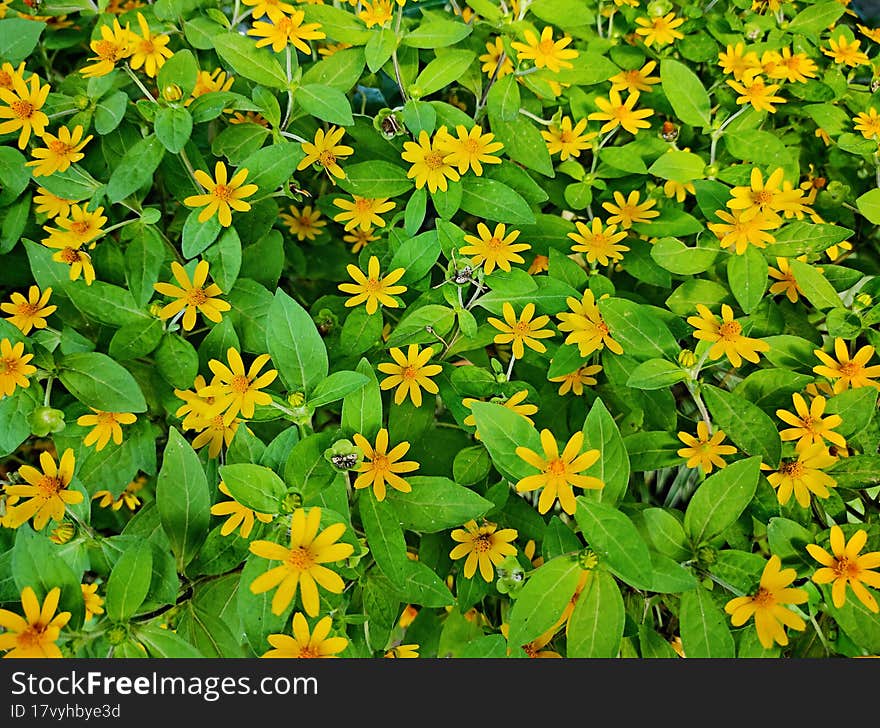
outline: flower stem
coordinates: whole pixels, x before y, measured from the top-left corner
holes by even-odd
[[[148,89],[143,84],[127,63],[123,67],[126,72],[139,88],[146,97],[153,103],[157,103],[156,99],[152,95]]]
[[[50,404],[50,400],[54,377],[50,375],[47,380],[44,395],[43,406],[47,408]]]
[[[509,382],[511,379],[512,374],[515,361],[516,361],[516,357],[511,354],[510,362],[509,363],[506,374],[506,380]]]
[[[715,163],[718,139],[720,139],[728,125],[734,120],[743,114],[749,107],[748,105],[744,105],[742,108],[727,118],[717,130],[713,132],[711,136],[710,157],[709,165],[711,166]]]
[[[590,171],[591,176],[595,172],[599,159],[599,152],[614,136],[621,126],[617,126],[608,132],[608,133],[600,142],[593,152],[593,158]]]

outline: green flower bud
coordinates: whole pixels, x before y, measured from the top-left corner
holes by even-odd
[[[496,587],[501,594],[507,594],[514,596],[523,586],[525,579],[525,574],[524,570],[515,556],[507,556],[496,568],[497,579],[496,580]]]
[[[357,469],[361,463],[363,458],[363,454],[349,439],[343,439],[336,442],[324,451],[324,457],[338,472],[345,472]]]
[[[39,437],[44,437],[51,433],[54,434],[62,431],[65,427],[64,413],[60,410],[47,406],[35,408],[28,418],[32,433]]]

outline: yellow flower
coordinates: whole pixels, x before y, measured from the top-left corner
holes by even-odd
[[[678,39],[683,39],[684,35],[676,29],[685,22],[683,18],[678,18],[671,12],[664,16],[636,18],[636,22],[640,27],[634,32],[644,37],[644,43],[648,48],[655,43],[659,46],[668,45]]]
[[[722,430],[718,430],[710,437],[707,423],[701,420],[697,424],[697,438],[685,432],[679,432],[678,437],[687,447],[679,449],[676,453],[683,458],[687,458],[686,467],[693,468],[700,466],[705,474],[711,473],[714,465],[721,469],[727,466],[721,455],[733,455],[737,450],[734,446],[720,444],[725,438],[725,434]]]
[[[641,69],[633,69],[620,72],[609,79],[611,83],[611,89],[619,92],[625,90],[629,93],[650,92],[653,85],[659,84],[661,80],[659,76],[655,77],[650,75],[652,71],[656,68],[656,62],[652,60],[647,62]]]
[[[49,233],[49,237],[41,242],[48,247],[59,249],[67,247],[78,249],[84,245],[92,243],[89,247],[94,247],[93,241],[104,234],[103,225],[107,220],[103,213],[104,207],[99,207],[92,211],[88,211],[84,205],[72,204],[70,216],[64,217],[58,217],[55,221],[59,228],[44,225],[43,230]]]
[[[231,210],[245,212],[251,209],[251,205],[243,200],[257,192],[258,186],[254,184],[243,184],[249,172],[246,168],[239,169],[229,180],[225,164],[218,160],[215,165],[215,180],[202,170],[195,170],[195,178],[205,188],[206,193],[189,196],[184,199],[184,204],[193,208],[204,207],[198,216],[198,221],[202,223],[217,214],[221,225],[228,228],[231,224],[232,216]]]
[[[755,364],[759,361],[759,352],[769,351],[770,345],[765,341],[748,337],[742,335],[742,326],[734,320],[732,308],[726,304],[722,304],[721,311],[722,317],[721,322],[704,304],[697,304],[698,315],[688,317],[686,321],[696,329],[693,335],[695,339],[713,342],[708,355],[713,362],[725,355],[734,367],[740,367],[743,358]]]
[[[222,526],[220,532],[223,537],[227,536],[238,528],[241,538],[247,539],[252,532],[255,521],[266,524],[272,522],[273,515],[255,511],[240,504],[232,495],[225,483],[221,481],[218,487],[219,491],[231,499],[215,503],[210,509],[211,515],[222,516],[229,516]]]
[[[38,214],[46,214],[48,218],[63,217],[69,217],[71,205],[77,200],[70,200],[58,197],[44,188],[37,186],[37,193],[33,199],[35,206],[35,212]]]
[[[415,407],[421,407],[422,401],[421,388],[431,394],[437,394],[439,390],[437,386],[430,378],[439,374],[443,370],[440,364],[427,364],[434,352],[433,347],[428,347],[420,352],[417,344],[410,344],[405,355],[401,349],[395,347],[389,350],[395,363],[385,362],[378,364],[377,369],[381,372],[388,375],[380,384],[381,390],[387,390],[396,387],[394,402],[399,405],[409,396]]]
[[[112,412],[102,411],[91,407],[93,414],[82,415],[77,420],[77,425],[94,428],[84,437],[83,444],[88,447],[96,443],[95,451],[101,451],[107,445],[111,438],[116,445],[121,445],[123,437],[122,425],[133,424],[137,419],[135,414],[124,412]]]
[[[867,542],[868,533],[865,529],[858,529],[847,543],[842,529],[836,525],[832,525],[830,533],[830,543],[833,556],[816,544],[808,544],[806,548],[809,554],[823,566],[812,575],[812,580],[818,584],[832,583],[832,601],[836,609],[842,608],[845,603],[847,583],[861,603],[873,613],[880,613],[880,608],[874,596],[865,588],[864,583],[876,589],[880,587],[880,575],[873,570],[880,567],[880,552],[859,553]]]
[[[634,189],[626,198],[618,190],[613,193],[614,202],[603,202],[601,207],[613,214],[607,219],[606,224],[620,224],[623,229],[627,230],[637,223],[650,223],[651,219],[660,215],[659,211],[650,209],[656,205],[656,200],[649,199],[640,204],[640,191]]]
[[[457,136],[453,136],[447,133],[443,136],[442,146],[446,151],[445,163],[450,165],[457,166],[459,174],[465,174],[470,168],[478,177],[483,174],[482,164],[500,164],[502,160],[493,154],[503,149],[503,144],[495,141],[493,133],[484,133],[480,126],[476,125],[469,131],[464,125],[458,125],[455,130]],[[444,133],[446,127],[441,127]]]
[[[782,220],[772,212],[762,213],[753,208],[749,210],[735,209],[732,214],[724,210],[719,210],[714,213],[723,221],[719,223],[708,223],[707,227],[719,240],[722,248],[728,248],[733,246],[737,255],[744,255],[750,245],[759,248],[765,248],[767,244],[775,242],[775,236],[766,231],[774,230],[780,226]]]
[[[321,509],[316,506],[307,510],[300,507],[293,512],[291,520],[289,548],[273,542],[261,540],[251,542],[248,549],[257,556],[282,563],[253,580],[249,587],[252,593],[260,594],[278,587],[273,597],[271,607],[273,614],[280,615],[296,596],[297,588],[301,589],[301,602],[308,616],[315,616],[320,612],[318,585],[332,593],[341,594],[345,586],[342,578],[335,572],[323,565],[345,559],[353,553],[354,549],[349,543],[336,543],[346,530],[345,523],[335,523],[320,531]]]
[[[367,198],[353,195],[353,201],[349,202],[343,198],[335,198],[332,203],[344,211],[334,216],[333,220],[344,224],[344,228],[347,232],[357,227],[364,232],[369,231],[373,226],[384,227],[386,222],[379,215],[393,209],[397,204],[385,198]]]
[[[854,39],[852,42],[848,41],[845,35],[841,34],[835,39],[829,38],[829,48],[822,48],[822,53],[832,58],[836,63],[840,63],[852,67],[870,64],[870,60],[865,52],[859,50],[861,41]]]
[[[136,32],[131,34],[131,44],[129,48],[131,60],[129,62],[132,69],[137,70],[143,66],[144,70],[148,77],[152,78],[156,77],[158,71],[173,54],[167,46],[170,39],[168,35],[153,35],[146,20],[142,14],[138,11],[137,18],[141,32],[139,36]]]
[[[327,224],[326,220],[321,219],[321,212],[309,205],[303,207],[302,210],[291,204],[288,208],[289,213],[280,213],[281,220],[288,228],[291,234],[296,236],[299,241],[307,240],[312,241],[319,235]]]
[[[170,296],[177,299],[163,307],[159,312],[158,317],[164,320],[175,316],[185,309],[182,320],[183,327],[187,332],[195,327],[197,311],[202,313],[205,318],[217,324],[222,320],[222,313],[230,310],[232,305],[218,297],[224,292],[215,283],[205,286],[209,270],[209,263],[202,259],[196,267],[191,281],[183,266],[174,260],[171,264],[171,270],[179,286],[162,282],[154,283],[154,289],[162,295]]]
[[[617,244],[628,236],[626,232],[616,232],[616,225],[609,225],[605,228],[598,216],[592,219],[591,227],[578,220],[575,224],[578,232],[568,233],[568,237],[576,242],[571,247],[572,252],[585,254],[587,262],[591,264],[598,263],[603,266],[621,260],[624,252],[629,251],[629,247]]]
[[[740,627],[753,617],[759,641],[765,649],[771,649],[777,643],[783,646],[788,645],[788,638],[785,631],[786,626],[802,632],[807,626],[802,618],[784,605],[791,604],[801,604],[807,602],[809,596],[805,590],[788,586],[798,577],[794,568],[780,569],[781,562],[778,556],[772,555],[764,568],[759,587],[754,595],[737,597],[727,602],[724,609],[731,617],[731,624],[735,627]]]
[[[32,151],[33,160],[25,164],[29,167],[35,167],[33,177],[52,175],[56,172],[65,172],[71,164],[80,160],[84,157],[82,150],[93,137],[91,134],[82,140],[83,126],[77,125],[72,132],[65,126],[60,127],[57,136],[47,133],[42,134],[42,141],[46,146],[42,148],[37,148]]]
[[[759,214],[763,214],[773,222],[778,213],[783,213],[786,219],[803,213],[803,192],[800,188],[792,189],[784,180],[784,172],[782,168],[778,168],[764,181],[761,170],[755,166],[750,174],[750,187],[740,186],[734,187],[731,191],[732,198],[726,203],[729,209],[742,211],[742,220],[747,220]]]
[[[226,91],[230,90],[234,82],[234,76],[227,77],[226,73],[222,69],[218,68],[210,72],[204,70],[200,70],[197,76],[196,83],[191,93],[191,97],[185,102],[186,106],[190,105],[193,100],[207,93]]]
[[[592,290],[586,289],[580,301],[573,297],[567,297],[566,302],[570,311],[557,314],[560,323],[558,327],[561,332],[569,332],[563,343],[570,344],[576,344],[582,357],[588,356],[595,351],[602,350],[606,345],[611,352],[619,355],[624,353],[619,343],[613,339],[609,328],[603,319],[596,305],[595,298]]]
[[[479,56],[478,60],[482,62],[481,70],[491,79],[494,75],[497,81],[514,71],[514,66],[510,56],[506,55],[502,37],[496,36],[493,40],[485,42],[486,53]]]
[[[217,458],[223,446],[229,447],[242,421],[236,417],[229,421],[221,413],[212,417],[203,417],[193,420],[194,429],[202,429],[194,439],[192,445],[194,449],[200,449],[208,445],[208,457],[212,459]]]
[[[418,139],[418,143],[409,141],[404,142],[404,151],[400,154],[403,160],[412,163],[407,178],[415,178],[416,189],[420,189],[427,185],[430,192],[446,191],[448,187],[448,180],[457,181],[461,178],[458,172],[447,160],[450,152],[444,145],[448,134],[442,126],[432,140],[426,131],[422,130]]]
[[[321,29],[320,23],[303,23],[305,15],[304,11],[294,10],[288,15],[268,13],[271,23],[260,21],[255,21],[252,28],[246,34],[260,38],[256,43],[256,47],[271,46],[274,52],[282,52],[290,44],[305,54],[311,55],[312,49],[306,41],[326,39],[326,35]]]
[[[588,149],[592,149],[592,140],[598,136],[597,132],[585,132],[587,125],[587,119],[582,119],[572,128],[572,118],[563,115],[559,126],[552,124],[547,129],[540,132],[546,143],[548,151],[551,155],[560,153],[560,161],[564,161],[571,157],[579,157],[581,152]]]
[[[117,62],[129,57],[131,53],[131,39],[132,35],[127,22],[123,29],[118,20],[114,18],[112,26],[105,24],[100,27],[101,39],[90,41],[90,47],[95,56],[89,58],[93,63],[82,68],[79,72],[86,78],[105,76],[114,70]]]
[[[245,124],[255,124],[267,128],[269,127],[269,123],[267,119],[259,113],[255,111],[237,112],[236,110],[229,119],[229,123],[232,125]],[[230,110],[224,110],[225,114]]]
[[[42,86],[37,75],[33,74],[29,80],[29,85],[17,75],[12,76],[12,89],[0,88],[0,101],[6,106],[0,106],[0,134],[7,134],[20,130],[17,144],[19,149],[25,149],[32,132],[37,136],[42,136],[49,121],[48,116],[41,110],[47,99],[50,89],[49,84]]]
[[[725,82],[739,94],[736,100],[737,105],[750,104],[757,111],[766,111],[774,114],[776,110],[774,104],[786,103],[786,98],[773,95],[781,86],[774,84],[767,84],[754,68],[743,74],[741,81],[729,80]]]
[[[297,167],[300,172],[315,163],[324,169],[331,175],[341,179],[345,178],[345,174],[337,161],[354,154],[354,148],[339,144],[345,133],[345,129],[340,127],[332,126],[326,132],[322,129],[318,129],[315,134],[314,142],[302,142],[301,147],[306,156],[300,162]]]
[[[452,531],[451,538],[458,543],[450,552],[450,556],[454,561],[467,556],[463,571],[465,578],[470,579],[475,575],[478,565],[482,578],[487,582],[492,582],[494,575],[494,567],[501,563],[506,555],[516,555],[516,548],[510,543],[516,540],[518,534],[516,530],[510,528],[498,530],[496,524],[484,521],[483,526],[478,526],[475,520],[469,520],[463,527]]]
[[[70,267],[69,278],[72,281],[78,280],[79,276],[82,274],[88,286],[95,280],[95,272],[91,263],[91,259],[90,255],[76,248],[67,246],[62,248],[52,255],[52,259],[57,262],[62,262]]]
[[[857,23],[856,27],[857,27],[860,32],[868,38],[876,43],[880,43],[880,28],[872,29]]]
[[[469,234],[464,236],[464,241],[470,243],[459,250],[463,254],[472,256],[471,261],[475,267],[484,262],[484,272],[488,275],[497,267],[502,270],[509,272],[511,268],[511,263],[525,263],[524,259],[517,253],[530,249],[531,245],[523,243],[515,243],[520,234],[520,230],[512,230],[506,235],[506,225],[502,223],[497,224],[493,233],[484,223],[480,222],[477,226],[477,236]]]
[[[338,52],[352,47],[352,45],[346,42],[338,42],[340,43],[323,44],[318,50],[319,55],[325,57],[329,57]]]
[[[775,67],[769,73],[770,78],[781,79],[790,82],[806,83],[810,78],[816,78],[817,64],[803,52],[793,54],[789,46],[781,50],[781,55],[777,57]]]
[[[387,429],[383,428],[377,433],[375,446],[371,446],[368,440],[359,433],[353,435],[354,444],[363,451],[366,459],[361,464],[354,485],[354,489],[372,488],[376,501],[384,501],[386,494],[386,483],[399,492],[407,493],[411,492],[411,485],[398,474],[412,472],[420,468],[416,461],[402,461],[401,458],[410,450],[410,443],[405,441],[398,444],[388,451],[389,439]]]
[[[378,236],[372,234],[370,230],[364,230],[358,228],[343,236],[343,241],[352,245],[351,253],[356,254],[370,243],[379,240]]]
[[[684,202],[686,198],[687,194],[695,195],[696,191],[692,182],[683,183],[675,180],[667,180],[664,184],[663,190],[667,198],[674,198],[679,202]]]
[[[28,484],[6,485],[6,493],[11,496],[30,499],[16,504],[8,509],[6,524],[15,529],[34,516],[33,526],[35,530],[42,530],[50,519],[56,521],[63,520],[67,505],[83,502],[83,493],[69,489],[75,468],[74,450],[67,448],[62,455],[57,466],[51,454],[45,451],[40,453],[40,464],[43,472],[30,465],[22,465],[17,472]]]
[[[419,644],[400,644],[389,649],[384,653],[384,658],[418,658],[419,656],[418,652],[419,648]]]
[[[92,584],[81,584],[81,590],[84,602],[85,611],[84,620],[88,621],[92,616],[104,613],[103,605],[105,600],[97,594],[98,584],[93,582]]]
[[[633,109],[640,96],[638,91],[629,94],[626,101],[622,101],[619,92],[612,88],[609,92],[609,96],[607,100],[602,97],[595,97],[595,103],[600,111],[590,113],[588,119],[607,122],[600,129],[600,133],[604,134],[620,126],[634,135],[641,129],[650,128],[650,123],[644,120],[653,114],[653,109]]]
[[[570,373],[561,376],[550,378],[549,381],[556,382],[562,382],[557,393],[562,397],[570,391],[577,396],[583,395],[584,390],[584,386],[594,386],[597,382],[593,375],[599,373],[602,369],[602,365],[585,365]]]
[[[14,78],[18,77],[20,79],[24,78],[25,63],[23,60],[16,69],[9,62],[5,62],[0,65],[0,88],[6,89],[10,90],[14,88]]]
[[[0,650],[7,651],[3,658],[62,658],[62,653],[56,644],[62,629],[71,618],[71,612],[56,613],[61,593],[60,587],[53,587],[48,593],[41,606],[32,587],[26,586],[21,593],[21,601],[24,617],[5,609],[0,609],[0,626],[5,630],[0,636]]]
[[[512,42],[513,49],[517,51],[519,60],[533,60],[536,68],[546,68],[552,72],[557,73],[564,68],[573,68],[571,60],[578,57],[578,52],[573,49],[565,48],[571,43],[572,38],[565,35],[557,41],[553,40],[553,27],[548,25],[543,28],[540,39],[530,30],[524,30],[525,43],[516,41]]]
[[[835,380],[833,390],[835,394],[845,391],[851,387],[855,388],[870,386],[880,389],[880,384],[871,380],[880,375],[880,365],[865,366],[874,354],[874,347],[867,345],[860,348],[853,357],[850,357],[846,344],[842,338],[836,338],[834,346],[837,361],[818,348],[813,353],[821,360],[823,364],[812,367],[814,372],[829,379]]]
[[[207,364],[216,377],[209,386],[200,389],[197,393],[200,398],[215,397],[215,402],[205,413],[204,417],[211,418],[223,412],[223,422],[228,425],[240,413],[246,418],[253,418],[255,405],[269,405],[272,397],[261,390],[273,382],[278,374],[277,370],[270,369],[260,375],[260,370],[270,361],[269,354],[262,354],[256,357],[246,373],[240,353],[233,347],[229,347],[227,351],[228,366],[215,359],[211,359]]]
[[[768,266],[768,272],[770,277],[777,281],[769,286],[769,294],[776,295],[780,293],[784,293],[790,302],[796,303],[800,294],[802,292],[791,270],[787,258],[777,257],[776,261],[778,268],[772,266]]]
[[[564,512],[572,516],[576,508],[576,504],[573,487],[584,489],[600,489],[604,487],[604,482],[597,478],[580,474],[591,466],[600,458],[600,451],[595,448],[581,453],[585,433],[578,431],[571,437],[560,455],[556,440],[550,430],[543,428],[540,434],[543,456],[524,446],[518,446],[515,451],[517,456],[541,472],[521,479],[516,484],[517,492],[527,492],[543,488],[538,503],[538,511],[542,514],[547,513],[557,499]]]
[[[843,436],[832,430],[841,424],[843,420],[838,414],[832,414],[823,418],[827,400],[821,395],[815,396],[808,407],[804,397],[798,393],[794,393],[792,397],[795,408],[796,414],[782,409],[776,409],[776,416],[791,427],[781,431],[780,436],[783,441],[797,440],[796,447],[798,451],[815,444],[824,444],[824,439],[841,449],[846,447],[846,442]]]
[[[24,342],[19,342],[13,345],[9,339],[3,338],[0,342],[0,396],[11,396],[17,387],[26,388],[30,385],[27,377],[36,372],[36,367],[27,363],[33,358],[33,354],[24,354]]]
[[[538,412],[538,406],[523,402],[528,395],[528,390],[522,390],[512,395],[500,403],[506,408],[525,418],[531,424],[535,424],[530,416]],[[472,413],[463,419],[463,424],[467,426],[476,426],[476,421]],[[465,398],[461,401],[463,406],[470,409],[473,403],[480,400],[473,398]],[[475,439],[480,440],[481,438],[478,429],[474,433]],[[496,398],[492,402],[499,402]]]
[[[386,26],[393,18],[393,8],[391,0],[373,0],[372,3],[365,0],[363,4],[363,9],[358,13],[358,17],[366,24],[367,28],[371,28],[375,25],[382,27]]]
[[[548,256],[537,254],[533,259],[527,271],[531,275],[536,275],[542,272],[549,270],[549,260]]]
[[[553,330],[544,328],[549,321],[549,316],[545,315],[535,316],[535,303],[529,302],[523,307],[518,320],[512,305],[508,302],[503,302],[502,309],[503,321],[493,317],[488,317],[488,322],[502,333],[496,334],[493,340],[495,344],[503,344],[512,343],[512,354],[515,359],[523,359],[525,346],[539,353],[546,352],[546,346],[538,340],[555,336]]]
[[[295,612],[292,622],[293,636],[281,634],[269,634],[266,639],[273,648],[260,656],[264,658],[335,658],[348,647],[348,640],[343,637],[329,637],[333,622],[332,617],[326,616],[319,620],[311,632],[305,616],[300,612]]]
[[[141,502],[137,494],[141,491],[147,480],[142,476],[137,476],[134,481],[130,482],[118,497],[114,497],[110,491],[106,490],[99,490],[92,496],[92,500],[98,500],[98,507],[105,508],[110,507],[112,511],[117,511],[121,509],[123,505],[133,512],[140,506]]]
[[[379,262],[377,256],[371,256],[368,263],[366,276],[356,265],[348,264],[346,269],[350,276],[354,279],[355,283],[343,283],[338,285],[338,290],[354,295],[344,303],[347,308],[366,302],[366,312],[371,315],[377,311],[380,305],[390,308],[396,308],[400,305],[392,296],[404,293],[408,288],[403,285],[394,285],[405,273],[405,268],[398,268],[388,273],[385,277],[381,277]]]
[[[282,0],[242,0],[243,4],[253,8],[252,17],[258,19],[266,15],[271,18],[292,13],[295,9],[295,7]]]
[[[854,119],[854,128],[862,134],[865,139],[880,139],[880,117],[874,107],[869,107],[867,112],[858,113]]]
[[[728,44],[725,51],[719,53],[719,65],[724,73],[732,76],[739,81],[747,71],[760,67],[760,63],[757,55],[754,51],[745,52],[744,43],[738,43],[735,45]]]
[[[0,310],[7,314],[6,319],[26,335],[33,329],[45,329],[47,324],[45,319],[55,311],[58,307],[48,304],[53,289],[49,286],[41,293],[38,286],[32,285],[29,289],[27,298],[19,292],[13,292],[10,297],[10,302],[0,303]]]
[[[836,479],[821,470],[836,464],[837,458],[829,453],[828,449],[820,442],[801,449],[797,454],[797,460],[783,460],[777,469],[767,476],[767,480],[776,491],[778,500],[781,505],[787,504],[793,493],[798,504],[805,509],[810,506],[810,493],[814,494],[821,498],[826,498],[830,496],[829,488],[837,487]],[[761,470],[774,470],[771,466],[761,464]]]

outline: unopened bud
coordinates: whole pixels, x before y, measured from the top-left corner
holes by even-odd
[[[165,100],[171,102],[175,102],[180,100],[182,96],[182,91],[178,85],[173,83],[166,86],[162,91],[162,95]]]

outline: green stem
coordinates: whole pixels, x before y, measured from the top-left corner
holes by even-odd
[[[128,64],[123,65],[123,67],[126,72],[139,88],[146,97],[153,103],[157,103],[156,99],[152,95],[148,89],[143,84]]]

